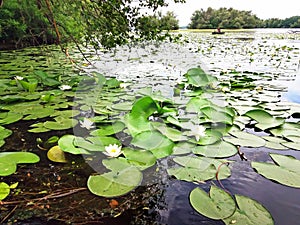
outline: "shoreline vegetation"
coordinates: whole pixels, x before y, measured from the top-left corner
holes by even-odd
[[[63,52],[67,52],[66,45],[71,42],[79,46],[90,46],[96,49],[105,48],[111,48],[132,42],[147,40],[163,40],[170,37],[167,31],[177,30],[180,29],[179,22],[174,12],[168,12],[164,15],[157,9],[166,6],[166,1],[148,0],[147,3],[140,1],[136,4],[132,5],[133,0],[126,1],[128,5],[124,4],[120,1],[113,2],[109,1],[62,1],[64,0],[52,1],[47,0],[43,1],[28,0],[26,1],[10,0],[11,1],[2,1],[0,8],[0,50],[21,49],[25,47],[49,44],[56,44],[60,46]],[[187,27],[188,29],[217,29],[219,28],[226,32],[227,29],[243,29],[266,28],[300,28],[300,16],[294,16],[284,19],[273,18],[262,20],[250,11],[242,11],[231,8],[225,8],[213,9],[210,7],[206,10],[200,9],[191,14],[191,20]],[[153,12],[151,13],[144,13],[145,8]],[[179,0],[181,4],[186,0]]]

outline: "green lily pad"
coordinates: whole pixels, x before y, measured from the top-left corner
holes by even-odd
[[[137,100],[134,104],[132,108],[131,115],[136,118],[140,117],[141,116],[145,118],[147,118],[153,114],[153,113],[157,111],[157,106],[155,101],[149,96],[145,96]]]
[[[235,203],[231,196],[228,193],[221,189],[215,186],[211,186],[209,194],[209,196],[206,192],[199,188],[195,188],[190,194],[190,201],[193,208],[198,212],[203,215],[212,219],[224,219],[229,217],[235,213],[236,207]]]
[[[214,144],[201,146],[196,147],[193,151],[193,153],[201,155],[208,157],[215,157],[220,158],[229,157],[234,155],[238,153],[237,147],[229,143],[223,141],[219,141],[215,143]]]
[[[224,111],[220,111],[222,110],[215,106],[207,106],[209,107],[205,107],[201,108],[201,112],[207,117],[210,122],[217,123],[223,123],[231,125],[233,124],[233,118],[231,115]]]
[[[154,122],[150,124],[157,130],[165,136],[171,140],[175,142],[178,141],[182,141],[187,140],[187,137],[183,135],[182,131],[176,130],[178,129],[171,128],[167,126],[163,123],[158,122]]]
[[[209,100],[199,97],[195,97],[190,99],[186,106],[186,111],[189,112],[200,112],[200,109],[206,107],[211,107],[213,105]]]
[[[88,179],[87,185],[90,191],[94,194],[99,196],[108,197],[115,197],[123,195],[131,191],[137,187],[141,182],[143,177],[141,172],[135,167],[129,167],[119,170],[114,170],[110,172],[99,175],[90,176]]]
[[[0,155],[0,161],[13,162],[17,164],[24,163],[35,163],[39,162],[40,158],[35,154],[30,152],[1,152]]]
[[[261,205],[261,204],[254,200],[245,196],[237,195],[235,195],[236,202],[238,207],[233,215],[227,218],[223,219],[226,225],[233,225],[231,224],[240,225],[256,225],[260,224],[269,225],[273,225],[274,223],[273,219],[271,215],[267,210],[266,208]]]
[[[41,108],[32,112],[31,113],[31,114],[23,118],[25,120],[32,120],[40,118],[43,118],[53,115],[55,111],[53,108],[45,107],[46,108]]]
[[[266,140],[265,148],[266,147],[271,149],[282,150],[287,150],[287,147],[283,146],[283,142],[284,143],[287,141],[281,138],[270,136],[262,136],[262,138]]]
[[[157,131],[146,131],[137,135],[132,139],[131,144],[137,147],[144,149],[149,150],[153,153],[156,158],[162,158],[167,156],[171,154],[174,143],[166,137],[159,132]]]
[[[286,156],[278,154],[270,154],[271,157],[276,164],[272,164],[263,162],[252,162],[251,165],[253,169],[254,169],[260,174],[266,178],[269,179],[273,180],[285,185],[293,187],[300,188],[300,176],[299,172],[300,168],[300,161],[291,156]]]
[[[232,132],[228,132],[235,138],[229,137],[224,137],[224,140],[238,146],[251,147],[260,147],[265,146],[266,143],[265,140],[260,137],[253,134],[241,131],[234,131]]]
[[[197,145],[187,142],[180,142],[176,144],[173,148],[173,155],[181,155],[191,153],[196,146]]]
[[[64,130],[69,129],[75,126],[78,122],[77,120],[73,119],[66,118],[60,117],[56,117],[55,120],[57,121],[47,121],[44,123],[44,127],[51,130]]]
[[[190,142],[197,143],[199,145],[210,145],[215,143],[221,140],[222,136],[222,133],[214,129],[206,129],[205,132],[205,136],[201,137],[198,142],[195,140],[194,139],[190,140]],[[190,134],[190,132],[187,133]]]
[[[0,147],[5,144],[5,143],[4,139],[11,135],[12,133],[12,131],[5,128],[1,126],[0,127]]]
[[[10,191],[10,186],[4,182],[0,182],[0,201],[4,199],[9,195]]]
[[[214,77],[205,73],[201,68],[191,68],[193,69],[189,69],[185,75],[186,76],[188,80],[188,84],[189,84],[196,87],[203,87],[215,81],[217,81],[218,80]]]
[[[218,179],[224,179],[229,177],[231,173],[229,168],[225,165],[222,165],[227,162],[219,160],[203,157],[180,156],[182,157],[176,157],[172,159],[182,167],[177,167],[171,168],[167,170],[169,175],[174,176],[178,179],[193,182],[199,182],[216,178],[218,172]]]
[[[256,127],[262,130],[266,130],[272,128],[274,128],[280,126],[284,123],[284,119],[280,118],[273,117],[271,114],[264,110],[260,109],[253,109],[255,110],[251,110],[245,113],[245,115],[253,119],[259,123],[255,124]]]
[[[73,135],[63,135],[58,141],[58,145],[62,151],[67,152],[73,154],[88,154],[90,153],[86,150],[82,148],[75,147],[74,145],[74,141],[76,137]]]
[[[125,101],[127,102],[122,102],[115,104],[114,103],[111,107],[113,108],[111,109],[122,111],[130,111],[132,108],[132,104],[133,106],[132,102],[131,102]]]
[[[5,125],[13,123],[18,121],[22,119],[23,115],[19,114],[20,113],[8,112],[3,112],[1,113],[0,114],[0,125]]]
[[[111,125],[103,126],[98,129],[95,130],[90,133],[91,135],[96,136],[106,136],[115,134],[122,131],[125,127],[124,123],[117,121]]]
[[[129,163],[135,166],[141,170],[143,170],[152,166],[156,164],[156,158],[153,154],[152,152],[143,150],[136,150],[128,148],[124,148],[123,150],[123,154],[124,154]]]
[[[17,166],[17,164],[28,163],[35,163],[39,162],[40,159],[36,154],[28,152],[4,152],[0,153],[0,176],[7,176],[12,174],[16,172]]]

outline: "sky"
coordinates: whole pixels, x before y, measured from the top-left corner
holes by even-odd
[[[218,9],[222,7],[230,8],[231,7],[238,10],[243,10],[252,11],[252,13],[257,15],[260,19],[277,18],[284,19],[293,16],[300,16],[300,0],[186,0],[186,3],[175,3],[171,0],[166,0],[169,2],[169,6],[165,9],[160,10],[164,13],[168,11],[173,11],[177,17],[180,26],[184,26],[190,24],[190,19],[194,11],[202,9],[206,10],[208,7],[212,7],[214,9]]]

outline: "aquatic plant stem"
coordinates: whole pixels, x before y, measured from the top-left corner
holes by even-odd
[[[7,202],[0,201],[0,205],[12,205],[22,203],[30,203],[38,201],[46,200],[51,199],[64,197],[78,192],[81,191],[87,190],[88,189],[84,187],[82,188],[72,189],[65,192],[61,191],[54,192],[50,194],[43,197],[39,198],[24,200],[15,201]]]
[[[229,194],[229,195],[233,196],[231,192],[230,194],[230,191],[227,190],[223,185],[219,179],[219,173],[222,166],[224,165],[228,166],[229,164],[229,162],[222,162],[218,167],[216,174],[216,176],[215,176],[217,181],[223,190]]]
[[[17,205],[3,218],[0,222],[0,224],[2,224],[10,217],[13,212],[17,209],[18,205]]]

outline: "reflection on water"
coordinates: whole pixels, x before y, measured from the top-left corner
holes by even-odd
[[[288,83],[288,90],[287,92],[283,94],[283,99],[284,99],[288,101],[296,103],[300,103],[300,70],[298,70],[298,73],[296,79],[293,81]]]

